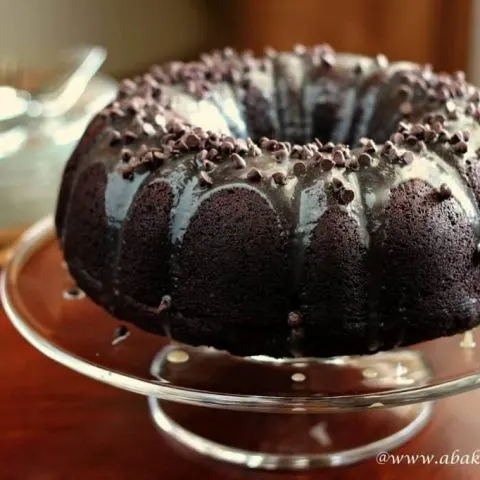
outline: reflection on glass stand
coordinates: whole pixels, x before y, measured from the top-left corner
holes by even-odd
[[[358,357],[274,359],[266,357],[237,358],[214,349],[188,347],[120,323],[91,302],[73,283],[64,265],[53,235],[51,217],[35,225],[24,234],[2,277],[1,293],[6,311],[15,327],[34,347],[67,367],[103,382],[147,396],[151,416],[156,425],[166,436],[205,456],[252,468],[297,470],[320,466],[335,466],[353,463],[392,449],[408,441],[428,423],[432,410],[432,400],[477,387],[480,382],[480,355],[475,347],[474,332],[430,342],[411,348]]]

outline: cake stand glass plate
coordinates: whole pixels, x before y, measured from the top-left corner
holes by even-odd
[[[429,342],[409,348],[356,357],[275,359],[266,357],[238,358],[210,348],[195,348],[180,344],[171,339],[150,334],[117,320],[92,302],[77,288],[68,273],[55,239],[52,218],[48,217],[34,225],[21,237],[2,275],[1,294],[5,310],[17,330],[35,347],[47,356],[72,369],[99,381],[146,396],[153,421],[166,436],[208,457],[254,468],[277,469],[298,469],[349,464],[399,446],[411,438],[427,424],[433,408],[433,400],[475,388],[480,384],[480,353],[475,344],[475,332]]]

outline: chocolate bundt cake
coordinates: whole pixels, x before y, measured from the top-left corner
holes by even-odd
[[[118,318],[132,322],[143,329],[193,345],[208,345],[239,355],[318,356],[370,353],[466,331],[479,323],[480,273],[479,256],[480,148],[480,95],[461,74],[435,74],[430,67],[407,63],[389,63],[383,55],[372,58],[334,52],[328,45],[311,48],[298,47],[291,53],[268,52],[261,58],[227,49],[204,55],[195,63],[174,62],[155,67],[143,76],[123,81],[117,99],[94,118],[65,168],[56,215],[57,234],[72,276],[88,296]]]

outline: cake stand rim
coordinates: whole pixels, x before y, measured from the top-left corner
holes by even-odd
[[[54,225],[53,215],[49,215],[35,223],[22,234],[12,249],[12,253],[0,275],[0,297],[7,316],[18,332],[35,348],[46,356],[70,369],[100,382],[139,394],[164,400],[198,406],[270,413],[308,413],[341,412],[373,408],[387,408],[429,401],[472,390],[480,385],[480,371],[457,378],[430,385],[423,385],[375,393],[328,396],[315,395],[305,396],[275,396],[220,393],[209,392],[171,385],[153,380],[149,381],[121,372],[106,369],[62,348],[49,341],[33,328],[18,310],[9,291],[10,285],[33,254],[48,242],[52,240]]]

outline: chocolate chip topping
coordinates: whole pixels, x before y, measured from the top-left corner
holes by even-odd
[[[343,189],[339,191],[339,200],[341,204],[346,205],[350,204],[354,199],[355,195],[353,190],[349,189]]]
[[[407,150],[401,156],[401,160],[403,164],[407,165],[411,164],[414,160],[414,156],[413,153]]]
[[[205,187],[209,187],[213,185],[213,181],[212,179],[206,172],[202,171],[199,174],[199,182],[201,186]]]
[[[372,156],[367,153],[361,153],[358,158],[358,163],[362,166],[370,166],[372,163]]]
[[[334,191],[338,191],[344,188],[343,182],[338,178],[334,177],[332,179],[332,186],[334,190]]]
[[[345,166],[346,162],[345,161],[345,155],[343,151],[339,150],[338,150],[333,153],[332,158],[334,162],[338,167],[342,167]]]
[[[293,328],[298,327],[302,324],[302,319],[300,315],[296,312],[289,312],[287,322],[289,327]]]
[[[273,182],[274,181],[277,185],[282,186],[286,184],[286,177],[284,173],[282,172],[277,172],[272,175]]]
[[[453,151],[457,154],[461,155],[465,154],[468,150],[468,146],[466,142],[465,141],[461,141],[453,145]]]
[[[109,133],[109,145],[113,147],[120,145],[122,141],[122,135],[116,130],[111,129]]]
[[[247,179],[251,181],[252,182],[258,182],[262,180],[263,175],[260,171],[260,170],[256,168],[252,168],[247,174]]]
[[[335,163],[331,158],[325,157],[320,160],[320,165],[323,171],[328,171],[332,169],[335,165]]]
[[[244,158],[242,158],[239,154],[235,153],[233,153],[230,158],[231,158],[232,161],[235,168],[238,169],[246,168],[247,164]]]
[[[451,197],[452,197],[452,191],[450,187],[446,184],[444,183],[442,184],[441,184],[438,192],[442,200],[443,199],[447,199]]]
[[[301,176],[305,174],[307,169],[305,163],[301,161],[298,161],[294,163],[293,167],[293,171],[294,175],[299,176]]]

